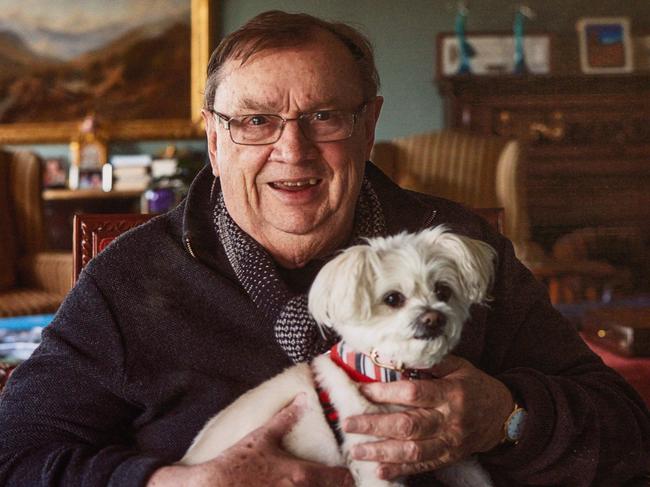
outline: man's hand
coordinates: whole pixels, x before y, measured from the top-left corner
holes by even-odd
[[[438,379],[364,384],[361,388],[362,393],[373,402],[397,404],[410,407],[402,412],[383,414],[370,414],[350,417],[344,423],[343,428],[345,432],[367,434],[385,438],[385,440],[358,445],[351,452],[355,459],[380,462],[378,477],[386,479],[432,470],[463,459],[474,453],[487,451],[498,445],[503,436],[503,424],[514,407],[512,395],[503,383],[484,373],[462,358],[450,356],[431,370]]]
[[[170,466],[157,470],[149,480],[147,487],[179,486],[206,487],[236,486],[323,487],[355,486],[351,475],[347,469],[330,467],[296,458],[282,449],[281,442],[284,436],[298,420],[304,409],[304,396],[299,395],[292,403],[280,411],[264,426],[254,431],[212,460],[192,466]]]

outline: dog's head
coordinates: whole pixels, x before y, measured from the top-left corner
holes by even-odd
[[[319,325],[333,327],[352,348],[366,353],[373,349],[377,350],[382,356],[411,368],[426,368],[438,363],[460,340],[463,324],[468,318],[471,304],[485,302],[493,278],[496,253],[489,244],[449,232],[443,225],[414,234],[402,233],[391,237],[370,239],[367,245],[358,245],[347,249],[323,267],[314,282],[309,294],[309,309]]]

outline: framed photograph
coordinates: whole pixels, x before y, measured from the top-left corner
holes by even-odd
[[[211,16],[211,0],[157,0],[153,9],[151,0],[87,0],[83,2],[68,0],[33,0],[28,2],[0,1],[0,144],[69,141],[78,130],[80,121],[91,112],[97,115],[111,140],[122,140],[194,137],[200,133],[201,121],[200,112],[203,87],[211,45],[211,35],[215,21]]]
[[[102,189],[102,171],[80,171],[79,176],[79,180],[78,189]]]
[[[604,17],[600,18],[585,18],[579,19],[576,25],[579,39],[580,57],[581,70],[585,73],[624,73],[633,71],[633,47],[630,35],[629,19],[622,17]]]
[[[500,33],[466,33],[466,39],[471,53],[469,57],[470,71],[471,75],[489,75],[512,74],[515,70],[515,40],[512,33],[504,32]],[[552,72],[552,38],[550,34],[531,34],[524,35],[523,47],[525,64],[528,72],[532,74],[548,74]],[[460,62],[460,54],[458,38],[454,33],[440,33],[437,39],[437,72],[439,76],[452,76],[458,73]]]
[[[61,157],[46,158],[43,162],[43,187],[47,189],[54,188],[63,188],[66,186],[68,170],[69,165],[66,159]]]

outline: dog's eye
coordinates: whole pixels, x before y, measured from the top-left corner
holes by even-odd
[[[451,298],[452,292],[451,288],[445,284],[441,283],[436,283],[434,289],[436,297],[439,301],[446,302]]]
[[[399,308],[403,306],[406,300],[404,295],[396,291],[390,291],[383,297],[383,302],[390,307],[395,308]]]

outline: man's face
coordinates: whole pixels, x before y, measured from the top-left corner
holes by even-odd
[[[229,212],[238,225],[272,253],[281,264],[291,267],[302,265],[312,258],[345,242],[351,230],[355,206],[363,175],[364,163],[368,157],[374,140],[374,130],[382,100],[377,97],[358,118],[351,138],[334,142],[312,142],[306,138],[296,122],[288,122],[279,140],[273,144],[258,146],[246,146],[233,143],[226,129],[210,113],[205,113],[210,156],[214,174],[220,177],[225,201]],[[242,67],[238,61],[229,61],[224,67],[224,76],[216,92],[213,109],[228,116],[260,113],[281,115],[286,118],[294,118],[305,112],[334,109],[354,111],[365,101],[359,72],[350,54],[344,46],[330,34],[321,33],[316,40],[296,48],[270,49],[253,56]]]

